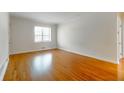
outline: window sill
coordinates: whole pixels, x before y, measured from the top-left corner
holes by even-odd
[[[49,43],[53,41],[41,41],[39,42],[33,42],[36,43]]]

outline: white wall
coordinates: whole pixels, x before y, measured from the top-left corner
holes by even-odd
[[[22,18],[11,16],[10,19],[10,26],[11,24],[10,29],[11,29],[10,32],[10,54],[23,53],[21,52],[35,51],[44,49],[43,47],[45,47],[45,49],[51,48],[56,48],[56,41],[57,43],[56,36],[57,33],[56,32],[57,26],[55,25],[48,24],[36,22],[28,19]],[[34,41],[34,26],[47,26],[52,28],[52,42],[48,42],[36,43]]]
[[[58,26],[58,46],[59,48],[67,50],[84,55],[90,56],[93,57],[104,60],[109,61],[115,63],[117,63],[117,27],[117,17],[116,13],[85,13],[85,15],[80,16],[79,19],[74,20],[65,24],[62,24]]]
[[[9,18],[8,13],[4,13],[0,12],[0,79],[1,81],[5,72],[5,64],[7,63],[8,59],[8,38],[9,24]]]

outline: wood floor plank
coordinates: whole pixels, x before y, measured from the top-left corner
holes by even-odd
[[[117,80],[124,80],[122,73],[123,72],[121,67],[123,64],[122,63],[118,65],[103,61],[88,57],[75,54],[64,51],[57,49],[53,49],[55,50],[42,51],[27,53],[19,54],[10,56],[10,61],[5,75],[4,80],[9,81],[32,81],[30,80],[37,81],[41,81],[45,80],[49,81],[58,80],[64,81],[81,80],[95,81],[99,80],[101,81],[106,80],[104,81],[112,80],[110,81]]]

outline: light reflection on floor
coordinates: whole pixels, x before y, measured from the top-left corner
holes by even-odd
[[[118,65],[118,80],[124,80],[124,59],[122,60],[121,61]]]
[[[37,74],[41,73],[41,74],[47,71],[51,68],[52,60],[52,54],[50,53],[48,54],[40,55],[35,57],[33,63],[32,62],[33,68],[33,69],[35,72],[33,73],[39,73]]]

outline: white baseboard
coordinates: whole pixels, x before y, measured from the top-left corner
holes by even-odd
[[[32,52],[45,50],[57,49],[55,48],[47,48],[43,49],[33,50],[24,51],[22,51],[11,53],[9,54],[12,55],[24,53]]]
[[[0,81],[2,81],[4,77],[6,71],[9,61],[9,59],[7,59],[5,63],[4,61],[4,65],[3,63],[0,69]]]
[[[107,62],[115,64],[119,64],[114,61],[104,59],[90,55],[85,54],[74,51],[68,50],[69,49],[58,48],[58,49],[66,51],[72,53],[80,55],[89,57],[93,58]]]

